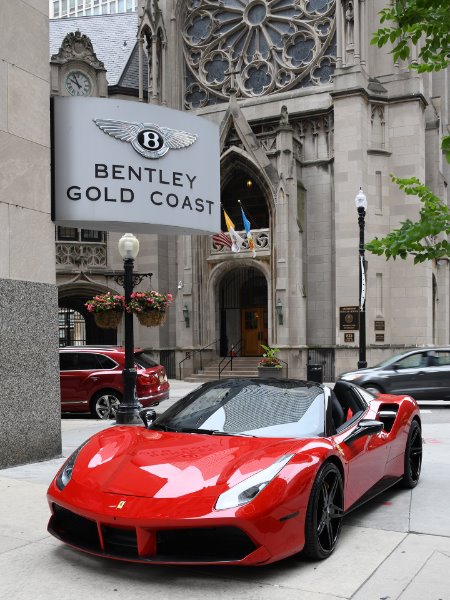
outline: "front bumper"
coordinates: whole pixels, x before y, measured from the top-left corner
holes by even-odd
[[[52,514],[47,529],[52,535],[76,549],[99,556],[134,562],[164,564],[195,564],[258,565],[270,563],[300,551],[304,544],[304,511],[297,511],[287,519],[288,506],[264,511],[252,510],[251,506],[212,512],[197,509],[202,503],[193,498],[186,506],[183,502],[169,506],[169,510],[164,510],[164,505],[149,498],[126,496],[111,493],[91,494],[89,505],[83,493],[76,501],[67,503],[63,493],[59,492],[52,483],[49,490],[48,499]]]

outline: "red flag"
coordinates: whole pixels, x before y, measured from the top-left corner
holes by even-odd
[[[213,234],[211,238],[214,244],[224,247],[223,246],[230,248],[232,247],[232,242],[229,236],[223,232],[219,232],[221,233]]]

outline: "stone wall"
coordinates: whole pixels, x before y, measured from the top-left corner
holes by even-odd
[[[0,418],[1,426],[0,467],[55,457],[61,451],[58,351],[57,290],[55,284],[55,261],[54,228],[51,221],[50,172],[49,72],[48,57],[48,0],[0,1],[0,20],[2,27],[0,47],[0,220],[2,231],[0,238],[0,377],[1,387]]]

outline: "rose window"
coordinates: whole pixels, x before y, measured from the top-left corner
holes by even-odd
[[[187,68],[185,97],[187,107],[194,108],[227,100],[232,88],[239,97],[257,97],[301,87],[331,83],[335,62],[335,0],[187,0],[183,29],[184,52]]]

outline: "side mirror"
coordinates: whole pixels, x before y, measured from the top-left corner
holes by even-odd
[[[399,365],[396,363],[395,363],[391,366],[392,370],[397,371],[399,370]]]
[[[374,435],[379,433],[383,430],[384,426],[383,422],[376,420],[369,419],[365,419],[360,421],[356,429],[348,436],[343,441],[348,445],[360,438],[370,435]]]
[[[156,411],[150,408],[145,408],[141,410],[140,409],[139,414],[140,418],[142,419],[146,428],[148,429],[149,427],[156,418]]]

